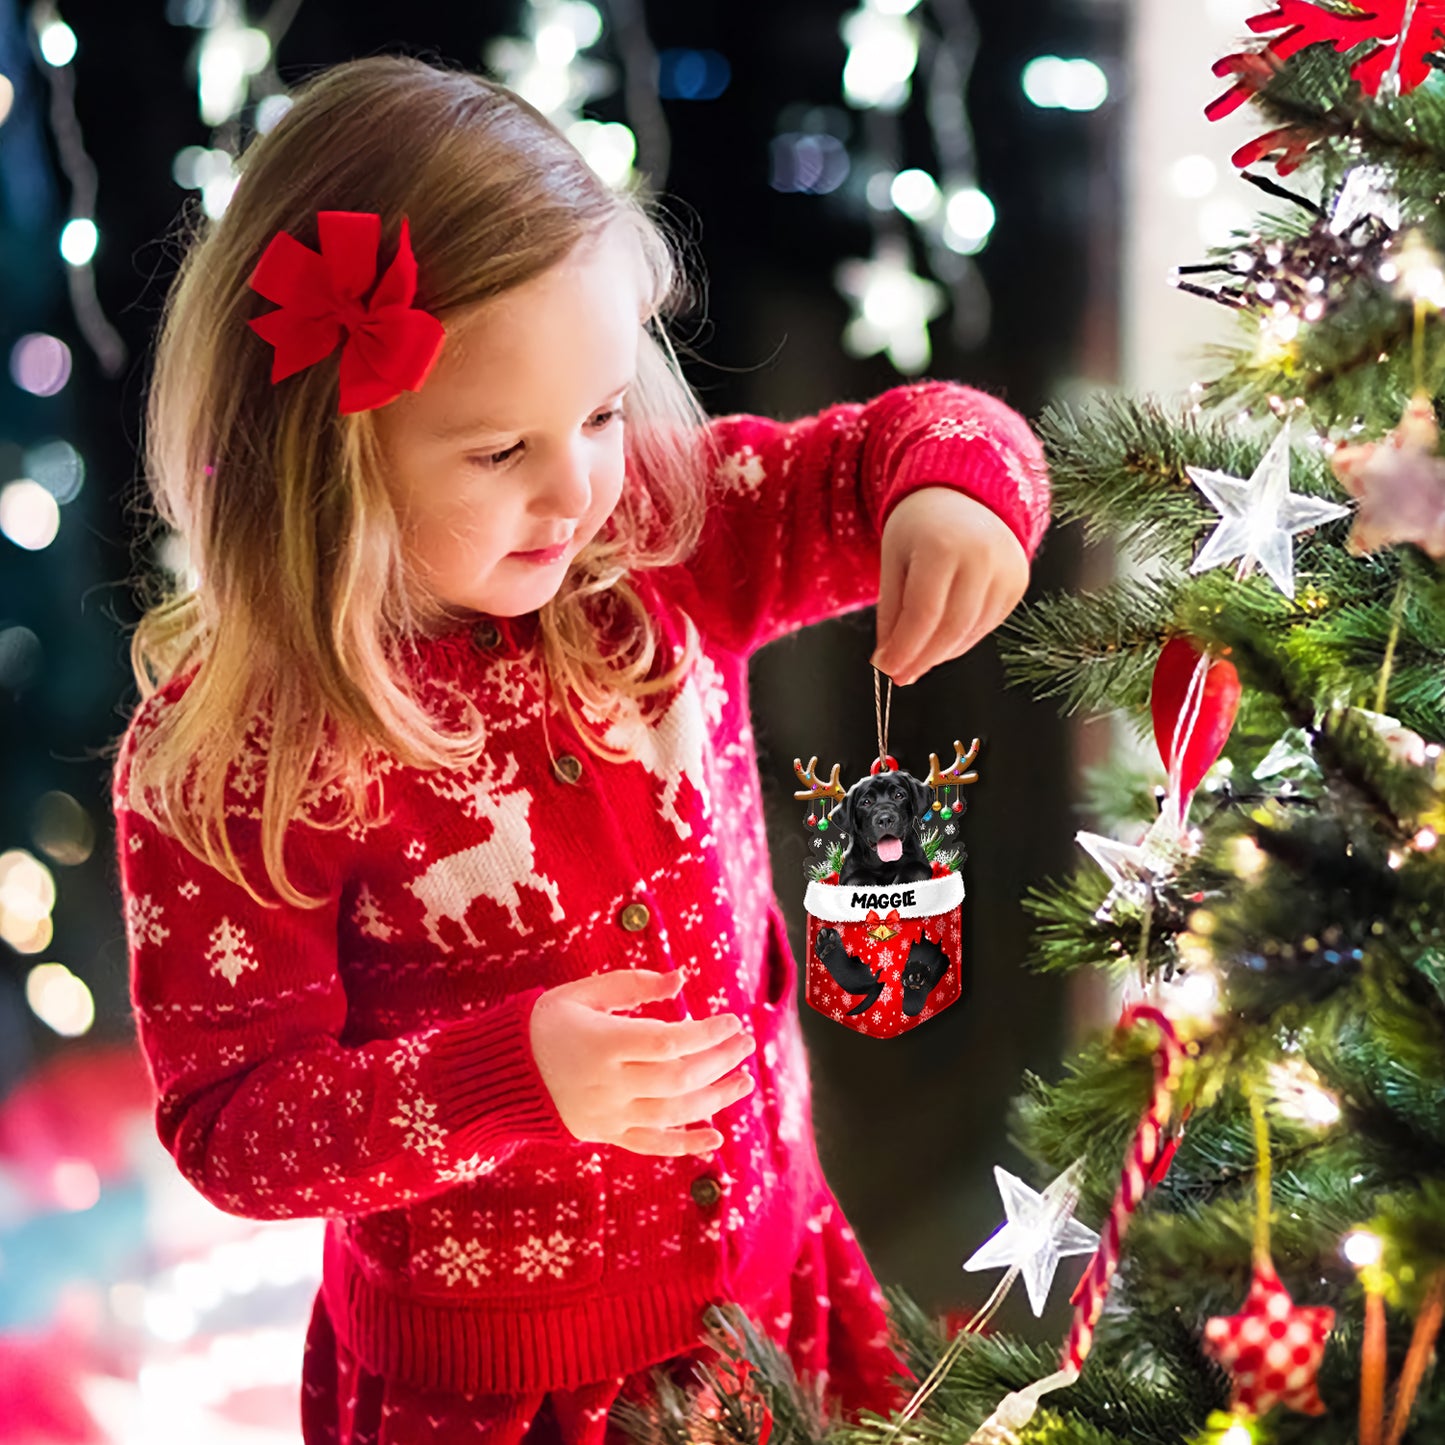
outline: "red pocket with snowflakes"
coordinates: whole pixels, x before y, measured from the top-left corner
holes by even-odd
[[[962,992],[961,951],[961,907],[965,891],[961,875],[935,861],[931,879],[888,887],[838,885],[837,872],[809,883],[805,896],[807,923],[806,999],[811,1007],[858,1033],[890,1038],[916,1027],[958,1000]]]

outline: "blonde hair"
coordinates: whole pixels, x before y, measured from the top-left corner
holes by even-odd
[[[410,568],[384,475],[373,412],[338,415],[336,357],[274,385],[268,380],[273,352],[245,323],[271,308],[246,283],[268,241],[282,229],[315,249],[317,210],[377,211],[383,219],[382,267],[394,251],[402,215],[407,215],[420,278],[414,304],[443,319],[538,275],[615,220],[635,229],[654,286],[625,428],[628,478],[609,525],[578,554],[556,596],[539,610],[537,636],[544,671],[587,747],[600,756],[622,759],[577,718],[568,687],[606,721],[627,703],[677,686],[697,656],[691,626],[683,656],[667,669],[653,624],[628,573],[683,561],[697,543],[712,469],[703,410],[683,377],[662,316],[686,279],[655,208],[637,194],[611,191],[563,135],[519,95],[468,72],[388,55],[344,63],[310,78],[278,124],[243,152],[239,187],[219,221],[197,220],[164,310],[147,404],[145,460],[155,511],[189,546],[188,585],[165,583],[132,634],[131,663],[143,702],[180,673],[195,671],[184,692],[135,735],[126,802],[264,903],[242,874],[227,832],[226,780],[256,718],[264,712],[265,770],[259,815],[263,866],[278,894],[297,907],[321,903],[291,887],[282,858],[287,822],[320,797],[341,800],[322,828],[374,825],[368,765],[375,747],[418,769],[470,767],[485,750],[489,722],[469,703],[469,728],[445,732],[407,683],[396,652],[446,614]],[[624,643],[604,659],[598,638],[604,622]]]

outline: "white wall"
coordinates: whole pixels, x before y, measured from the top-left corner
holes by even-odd
[[[1250,35],[1244,21],[1271,8],[1262,0],[1132,0],[1125,144],[1125,204],[1121,383],[1127,391],[1178,392],[1210,373],[1211,365],[1199,352],[1204,344],[1233,335],[1233,316],[1225,307],[1174,289],[1168,279],[1172,267],[1204,260],[1207,245],[1223,241],[1231,224],[1246,226],[1268,198],[1241,179],[1229,156],[1238,146],[1266,127],[1249,104],[1218,123],[1206,120],[1203,107],[1229,84],[1211,74],[1218,57],[1239,50]]]

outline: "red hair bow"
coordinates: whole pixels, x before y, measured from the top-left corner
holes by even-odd
[[[361,299],[375,282],[382,221],[377,213],[319,211],[320,255],[282,231],[273,237],[247,284],[282,308],[247,322],[250,328],[276,348],[270,379],[274,384],[329,356],[343,332],[347,333],[340,361],[340,414],[348,414],[387,405],[405,390],[418,391],[438,358],[446,334],[440,322],[426,311],[410,307],[416,290],[417,266],[410,244],[408,219],[402,219],[397,255],[366,303]]]

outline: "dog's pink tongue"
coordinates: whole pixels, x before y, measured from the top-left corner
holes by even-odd
[[[897,837],[885,836],[878,841],[877,852],[880,860],[888,862],[900,860],[902,849],[902,841]]]

